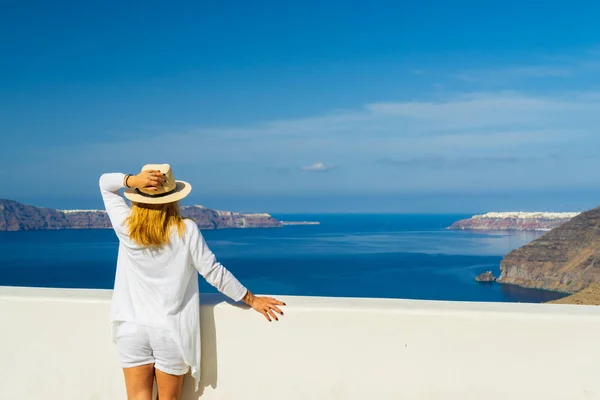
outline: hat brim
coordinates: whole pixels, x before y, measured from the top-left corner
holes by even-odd
[[[129,188],[124,191],[124,196],[132,202],[148,204],[164,204],[173,202],[181,200],[187,196],[191,192],[192,186],[188,182],[182,181],[176,181],[176,188],[174,192],[166,196],[158,197],[153,197],[145,196],[140,194],[133,188]]]

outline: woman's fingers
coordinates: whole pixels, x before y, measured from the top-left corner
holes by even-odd
[[[273,305],[271,305],[270,308],[275,311],[281,315],[283,315],[283,313],[277,306]]]
[[[271,322],[271,319],[269,315],[266,311],[263,311],[262,313],[269,322]]]
[[[162,174],[158,171],[149,171],[147,176],[146,177],[146,188],[153,191],[157,190],[156,188],[160,186],[164,183],[164,178]]]
[[[272,304],[280,305],[284,306],[287,305],[283,302],[277,300],[273,298],[268,298]]]
[[[139,177],[141,177],[144,184],[142,187],[150,191],[156,191],[158,187],[162,185],[165,181],[164,174],[157,170],[153,170],[149,171],[145,171],[140,173]]]
[[[285,303],[276,300],[272,298],[266,297],[257,297],[255,302],[252,306],[254,309],[264,315],[267,320],[271,322],[272,319],[279,320],[277,314],[284,315],[283,311],[276,305],[285,305]]]
[[[150,175],[148,178],[149,181],[156,182],[160,182],[160,183],[164,182],[164,177],[161,175]]]
[[[278,321],[278,318],[277,317],[273,311],[274,310],[269,309],[268,311],[268,315]]]

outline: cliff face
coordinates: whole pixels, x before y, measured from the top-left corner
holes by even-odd
[[[15,231],[24,230],[47,229],[59,229],[69,224],[65,214],[56,210],[45,208],[40,208],[24,204],[14,201],[0,199],[0,231]]]
[[[181,212],[184,217],[192,219],[196,222],[201,229],[247,228],[253,228],[282,227],[281,222],[275,219],[268,214],[246,214],[224,211],[213,210],[200,206],[186,206],[181,208]]]
[[[505,213],[489,213],[481,215],[476,215],[468,219],[463,219],[452,224],[448,229],[461,230],[501,230],[505,231],[509,230],[530,231],[548,231],[562,225],[579,214],[577,213],[552,213],[538,212],[534,213],[520,212],[507,212]]]
[[[0,231],[42,230],[51,229],[94,229],[111,228],[110,221],[105,211],[95,210],[58,210],[36,207],[9,200],[0,199]],[[201,229],[207,230],[214,229],[237,228],[261,228],[282,227],[281,222],[275,219],[268,214],[245,214],[212,210],[199,206],[186,206],[181,208],[182,215],[195,221]]]
[[[110,219],[105,211],[93,210],[86,210],[76,211],[66,210],[60,212],[64,213],[67,219],[68,223],[64,228],[67,229],[90,229],[111,228]]]
[[[538,288],[573,293],[582,289],[593,283],[600,283],[600,207],[579,215],[528,244],[511,252],[505,256],[501,263],[501,275],[497,282],[512,284],[532,288]]]

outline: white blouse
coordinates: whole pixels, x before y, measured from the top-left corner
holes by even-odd
[[[192,375],[195,379],[197,391],[200,377],[200,338],[198,281],[196,271],[221,292],[235,301],[239,301],[245,296],[247,289],[225,268],[217,261],[215,256],[208,247],[196,224],[191,220],[185,220],[186,231],[181,238],[174,227],[169,244],[157,250],[138,245],[129,238],[125,222],[130,212],[130,208],[118,191],[123,188],[124,173],[110,173],[101,175],[99,183],[104,203],[113,228],[119,238],[119,245],[116,274],[111,309],[111,321],[114,341],[117,324],[126,321],[169,330],[180,347],[185,361],[191,368]]]

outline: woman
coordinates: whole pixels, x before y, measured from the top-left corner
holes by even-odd
[[[104,203],[113,228],[119,239],[117,267],[111,310],[111,322],[120,362],[123,368],[128,400],[151,400],[153,382],[156,377],[159,399],[164,400],[179,399],[185,374],[191,369],[197,388],[200,376],[200,346],[198,272],[211,284],[234,301],[242,301],[265,316],[270,321],[283,313],[277,306],[284,303],[271,298],[254,296],[227,270],[216,260],[195,223],[180,216],[177,202],[187,196],[192,189],[189,183],[175,180],[169,165],[145,165],[138,175],[111,173],[102,175],[99,182]],[[131,209],[118,191],[126,187],[124,194],[132,203]]]

